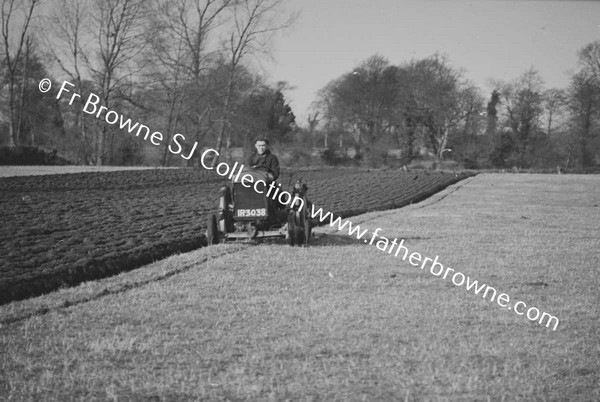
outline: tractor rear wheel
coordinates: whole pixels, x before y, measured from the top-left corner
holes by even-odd
[[[301,246],[305,244],[306,239],[305,224],[303,219],[303,215],[297,211],[290,211],[288,217],[288,229],[289,241],[291,246],[297,245]]]
[[[304,218],[304,245],[308,247],[310,243],[312,235],[312,228],[310,219],[305,215]]]
[[[299,246],[303,246],[305,241],[305,234],[304,229],[300,226],[295,226],[295,238],[296,242]]]
[[[295,212],[295,218],[297,233],[298,233],[296,238],[297,242],[300,246],[307,246],[310,240],[309,235],[310,237],[310,223],[307,218],[305,210]]]
[[[294,246],[296,242],[296,232],[295,215],[295,211],[289,211],[288,214],[287,226],[288,234],[289,245]]]

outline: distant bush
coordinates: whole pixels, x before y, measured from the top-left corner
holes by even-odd
[[[0,165],[74,165],[74,163],[58,155],[58,150],[47,151],[36,147],[26,146],[12,147],[4,146],[0,148]]]
[[[274,152],[278,157],[282,166],[291,167],[302,167],[311,166],[313,162],[311,151],[306,149],[305,147],[295,146],[285,148],[285,150],[275,150]]]
[[[463,159],[463,164],[465,169],[478,169],[482,168],[482,165],[478,159],[474,157],[469,156],[464,158]]]
[[[327,165],[332,166],[336,166],[342,164],[346,161],[346,157],[343,154],[330,149],[326,149],[322,151],[321,155],[320,155],[323,162]]]

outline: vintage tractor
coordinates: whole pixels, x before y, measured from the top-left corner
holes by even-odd
[[[230,186],[226,185],[221,188],[220,193],[218,215],[212,214],[208,217],[206,236],[208,245],[231,241],[254,241],[262,239],[288,238],[290,245],[303,245],[308,246],[311,236],[311,223],[309,217],[310,202],[306,197],[307,186],[301,180],[297,181],[292,190],[289,205],[282,205],[275,197],[266,195],[266,186],[261,184],[272,183],[266,171],[255,169],[245,168],[242,175],[234,178]],[[251,183],[262,182],[258,189],[253,185],[249,185],[248,174],[252,177]],[[276,183],[271,187],[279,189],[276,193],[280,193],[282,184]],[[246,183],[242,180],[246,176]]]

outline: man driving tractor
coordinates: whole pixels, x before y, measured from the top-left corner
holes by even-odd
[[[254,168],[263,169],[267,171],[268,178],[272,181],[276,181],[279,176],[280,172],[279,162],[277,158],[269,149],[269,140],[263,137],[257,137],[254,144],[256,151],[251,154],[248,159],[247,166]]]
[[[208,216],[206,234],[207,244],[216,244],[222,241],[235,240],[252,240],[264,238],[288,238],[291,245],[308,245],[311,237],[311,223],[306,209],[311,205],[306,196],[307,186],[301,179],[297,180],[292,192],[282,191],[282,184],[275,181],[280,177],[280,168],[278,158],[269,151],[269,140],[264,137],[257,137],[254,143],[255,151],[249,156],[245,165],[248,169],[244,170],[242,177],[231,175],[232,185],[224,185],[221,189],[218,214],[212,214]]]

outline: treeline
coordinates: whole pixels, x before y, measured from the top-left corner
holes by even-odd
[[[469,81],[462,71],[452,67],[444,57],[438,55],[393,66],[383,56],[373,56],[351,71],[333,80],[320,91],[315,113],[308,117],[310,130],[319,140],[317,144],[328,149],[328,155],[340,163],[354,158],[372,167],[396,161],[404,165],[425,158],[438,163],[446,159],[457,161],[467,168],[553,168],[572,169],[589,168],[600,164],[600,40],[589,44],[578,52],[579,63],[567,89],[546,88],[540,74],[532,68],[510,82],[494,81],[492,93],[484,94]]]
[[[267,84],[264,77],[249,67],[252,60],[267,55],[272,35],[290,25],[295,18],[281,14],[281,0],[7,0],[2,2],[2,32],[4,47],[1,60],[3,75],[0,108],[0,144],[10,147],[31,146],[58,150],[59,155],[81,164],[136,165],[140,164],[165,165],[184,163],[167,150],[175,133],[183,133],[190,148],[194,142],[219,149],[226,158],[233,147],[241,147],[256,133],[266,134],[276,140],[285,140],[295,128],[295,118],[284,97],[286,83]],[[89,93],[98,95],[103,112],[113,110],[162,133],[165,138],[163,147],[154,147],[104,121],[104,117],[82,112]],[[67,89],[82,96],[71,100],[70,94],[55,98],[64,79],[74,86]],[[52,90],[42,94],[37,86],[43,77],[52,79]]]
[[[440,167],[448,159],[468,168],[538,168],[585,169],[600,165],[600,40],[578,50],[579,61],[567,88],[547,88],[534,68],[508,82],[495,81],[489,94],[474,86],[462,72],[439,55],[394,65],[377,54],[322,88],[305,128],[297,126],[295,117],[285,98],[288,83],[268,84],[267,78],[251,67],[268,55],[272,36],[291,25],[295,17],[282,14],[282,0],[6,0],[2,2],[2,36],[0,110],[0,145],[8,148],[1,153],[7,155],[18,147],[37,147],[63,159],[82,164],[140,165],[180,165],[187,162],[167,150],[175,134],[184,133],[186,140],[182,154],[188,155],[196,141],[203,147],[215,148],[228,160],[236,149],[251,149],[251,139],[257,135],[269,135],[288,163],[358,164],[368,166],[420,164],[424,158]],[[162,146],[153,146],[97,116],[83,112],[85,99],[90,92],[99,96],[99,110],[113,110],[162,133]],[[71,100],[70,96],[55,97],[64,79],[73,84],[70,90],[83,96]],[[42,94],[37,86],[42,78],[51,78],[53,90]]]

